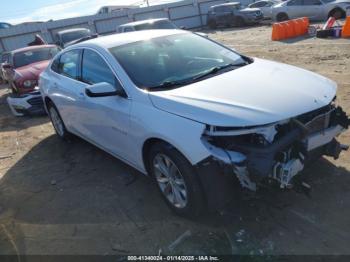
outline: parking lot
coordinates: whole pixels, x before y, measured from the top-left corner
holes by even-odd
[[[343,153],[337,161],[325,157],[304,172],[305,180],[313,187],[309,195],[299,189],[285,192],[277,190],[262,190],[254,194],[243,191],[238,186],[232,189],[233,201],[220,211],[206,215],[196,220],[187,220],[173,215],[166,206],[151,180],[104,152],[78,138],[66,143],[57,138],[47,117],[30,117],[14,118],[6,104],[7,88],[3,85],[0,92],[0,254],[94,254],[98,255],[119,254],[276,254],[350,254],[349,244],[350,240],[350,151]],[[205,31],[211,38],[236,49],[246,55],[274,60],[298,66],[321,74],[338,82],[338,103],[350,114],[350,41],[345,39],[334,39],[298,38],[283,42],[271,42],[271,26],[259,26],[251,28]],[[350,131],[340,137],[342,143],[350,143]]]

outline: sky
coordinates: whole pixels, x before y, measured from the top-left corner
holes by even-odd
[[[37,21],[46,21],[51,19],[55,20],[73,17],[95,14],[100,7],[110,5],[119,5],[142,4],[145,0],[2,0],[0,6],[0,22],[8,22],[12,24],[16,24],[24,22]],[[150,5],[160,4],[165,2],[169,2],[172,0],[149,0]]]

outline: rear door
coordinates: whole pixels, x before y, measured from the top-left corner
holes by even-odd
[[[262,1],[262,6],[257,8],[260,8],[263,13],[264,17],[267,18],[272,18],[272,7],[274,4],[273,2],[267,1]]]
[[[304,16],[308,17],[312,20],[317,20],[322,18],[323,16],[323,3],[319,0],[303,0],[304,6],[303,10]]]
[[[297,18],[305,16],[305,13],[303,9],[304,8],[303,1],[304,0],[292,0],[287,3],[287,8],[286,8],[288,16],[290,19]]]
[[[218,6],[214,8],[214,12],[216,20],[218,24],[226,24],[228,20],[232,14],[232,13],[228,7],[224,6]]]
[[[71,131],[78,132],[80,124],[79,108],[81,104],[82,99],[84,99],[84,89],[85,85],[79,81],[80,77],[81,49],[75,49],[63,53],[58,59],[58,62],[54,61],[53,65],[50,70],[54,71],[50,84],[50,95],[58,109],[67,128]]]

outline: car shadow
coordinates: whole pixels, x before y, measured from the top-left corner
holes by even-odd
[[[211,29],[207,27],[204,27],[200,30],[195,30],[201,32],[210,34],[211,33],[221,32],[232,31],[240,31],[253,28],[259,28],[269,26],[271,25],[271,22],[268,22],[264,21],[264,22],[257,24],[248,25],[237,27],[238,26],[226,27],[222,26],[215,29]]]
[[[74,138],[69,142],[64,142],[53,134],[37,144],[7,171],[0,180],[0,223],[5,234],[2,239],[15,239],[0,244],[1,253],[38,254],[116,254],[123,248],[132,253],[155,254],[160,250],[166,253],[185,254],[204,254],[210,250],[215,254],[244,254],[252,249],[274,253],[270,241],[276,244],[280,232],[287,234],[296,226],[303,228],[314,227],[305,217],[294,215],[303,213],[300,208],[314,213],[313,220],[321,219],[326,208],[329,218],[335,222],[322,231],[348,230],[346,219],[349,215],[349,198],[342,210],[336,202],[340,196],[346,197],[345,193],[350,191],[350,174],[348,170],[334,166],[330,161],[322,159],[305,172],[305,180],[316,185],[315,191],[308,195],[294,191],[281,191],[277,189],[264,189],[256,193],[246,192],[237,186],[232,189],[232,201],[221,210],[193,220],[185,219],[174,215],[165,204],[152,180],[127,165],[79,138]],[[173,250],[168,247],[182,234],[189,235],[182,245]],[[294,241],[298,236],[286,236]],[[116,248],[113,241],[118,243]]]

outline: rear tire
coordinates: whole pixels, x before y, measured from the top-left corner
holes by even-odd
[[[278,22],[281,22],[289,20],[289,18],[287,14],[285,13],[279,13],[276,18]]]
[[[149,153],[148,166],[152,177],[157,185],[159,190],[168,206],[178,215],[193,218],[199,216],[203,211],[206,205],[204,194],[196,173],[193,167],[183,155],[173,147],[165,143],[159,142],[152,147]]]
[[[61,139],[67,140],[71,137],[71,133],[68,132],[62,119],[57,108],[56,107],[52,102],[48,102],[48,103],[47,107],[49,116],[56,133]]]
[[[217,24],[215,20],[209,20],[208,25],[210,29],[216,29],[217,28]]]
[[[234,18],[234,22],[235,26],[240,27],[244,26],[245,24],[245,22],[243,18],[239,16]]]
[[[331,17],[335,17],[333,18],[338,19],[344,18],[346,17],[346,13],[342,10],[338,8],[339,9],[335,9],[331,11],[330,12],[328,16],[328,18]]]

